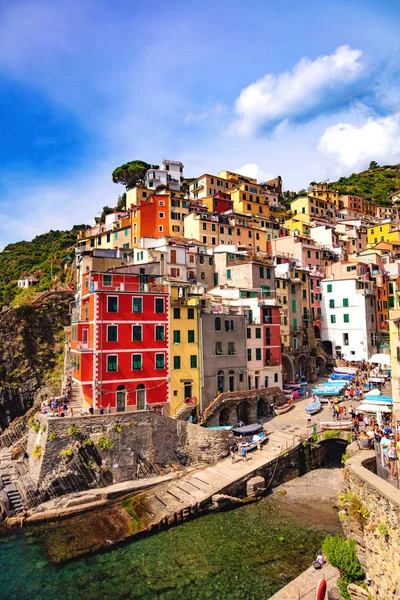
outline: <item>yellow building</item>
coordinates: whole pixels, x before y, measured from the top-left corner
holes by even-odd
[[[400,242],[400,230],[398,225],[394,225],[390,222],[386,223],[383,223],[379,225],[375,225],[367,228],[367,247],[371,247],[378,243],[382,241],[389,242]]]
[[[234,210],[243,213],[251,214],[258,217],[267,218],[270,216],[270,207],[263,191],[261,187],[255,183],[242,183],[234,188],[227,191],[234,203]]]
[[[170,343],[170,383],[169,387],[170,405],[170,416],[174,416],[184,405],[186,399],[197,399],[199,406],[200,396],[200,364],[199,341],[199,298],[190,294],[191,286],[182,282],[178,285],[170,285],[170,333],[169,337]]]
[[[82,249],[102,248],[105,249],[127,249],[131,248],[131,228],[130,217],[126,216],[117,221],[110,226],[105,224],[99,224],[87,230],[80,231],[78,235],[77,248]]]
[[[335,215],[335,205],[333,201],[327,200],[328,201],[309,196],[300,196],[291,202],[291,211],[293,216],[308,222],[316,218],[323,219],[330,221],[334,219]]]
[[[308,196],[317,199],[329,202],[329,203],[333,203],[336,208],[339,208],[339,192],[333,190],[329,188],[328,184],[324,183],[320,183],[318,184],[314,184],[311,189],[308,193]]]
[[[284,226],[289,229],[291,236],[294,232],[301,236],[309,234],[309,228],[310,226],[308,221],[300,218],[305,216],[300,214],[299,218],[294,218],[288,219],[284,222]]]

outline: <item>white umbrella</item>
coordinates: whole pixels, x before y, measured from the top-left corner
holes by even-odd
[[[381,412],[390,413],[392,409],[388,406],[383,405],[365,404],[361,404],[354,410],[357,410],[363,412]]]
[[[380,354],[373,354],[368,361],[370,364],[374,363],[382,365],[389,366],[391,365],[391,361],[390,356],[389,354],[378,353]]]

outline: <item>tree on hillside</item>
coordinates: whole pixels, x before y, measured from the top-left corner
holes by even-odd
[[[108,206],[104,206],[101,214],[100,217],[95,217],[95,221],[97,224],[101,224],[105,223],[106,214],[107,215],[112,213],[116,210],[115,209]]]
[[[374,169],[380,166],[378,164],[376,161],[371,161],[369,167],[369,169]]]
[[[141,160],[136,160],[125,163],[113,170],[112,177],[113,183],[121,183],[129,190],[135,187],[135,186],[144,182],[144,178],[147,170],[151,168],[158,168],[158,166],[150,164]]]

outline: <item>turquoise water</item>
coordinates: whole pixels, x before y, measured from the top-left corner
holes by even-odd
[[[294,516],[277,508],[272,498],[266,498],[256,504],[251,504],[229,512],[211,514],[157,534],[108,551],[59,566],[49,564],[35,534],[28,530],[18,535],[0,538],[0,600],[115,600],[127,599],[198,600],[266,600],[286,583],[310,565],[325,535],[332,528],[328,525],[325,531],[311,527]]]

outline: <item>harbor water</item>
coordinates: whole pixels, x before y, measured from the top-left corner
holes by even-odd
[[[210,514],[170,529],[97,554],[59,565],[53,565],[48,562],[39,537],[47,534],[31,528],[0,539],[0,599],[5,600],[153,600],[200,600],[204,599],[223,600],[266,600],[311,564],[326,534],[338,531],[338,519],[331,506],[326,506],[325,517],[314,520],[312,505],[309,512],[288,511],[280,504],[278,497],[274,496],[230,511]]]

